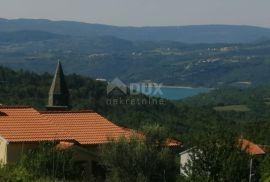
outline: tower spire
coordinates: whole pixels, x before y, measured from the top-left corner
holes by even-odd
[[[60,61],[59,60],[57,66],[56,70],[52,83],[51,87],[49,91],[49,97],[48,101],[47,110],[68,110],[69,108],[69,93],[65,79],[65,77],[63,71],[62,66]]]

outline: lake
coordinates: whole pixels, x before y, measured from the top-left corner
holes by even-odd
[[[160,92],[159,90],[155,90],[155,88],[151,88],[151,91],[150,89],[140,90],[140,92],[144,93],[144,94],[153,96],[158,97],[164,98],[172,100],[177,100],[182,99],[200,94],[209,92],[212,89],[208,88],[200,88],[182,87],[176,87],[165,86],[161,87]]]

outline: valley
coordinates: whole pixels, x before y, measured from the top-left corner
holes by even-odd
[[[37,73],[52,72],[57,60],[61,60],[65,65],[65,70],[70,74],[74,73],[95,78],[105,79],[109,81],[117,77],[126,83],[130,83],[139,82],[143,80],[149,80],[166,85],[178,86],[203,87],[217,87],[225,85],[234,85],[247,86],[264,84],[270,83],[270,79],[267,74],[270,72],[270,42],[266,41],[257,43],[241,44],[187,44],[176,42],[165,41],[157,42],[143,42],[137,41],[133,42],[113,37],[101,36],[89,38],[66,36],[41,32],[26,31],[22,32],[12,33],[11,38],[15,33],[17,40],[8,39],[5,33],[6,40],[1,39],[0,33],[0,64],[17,70],[22,69],[33,71]],[[34,38],[30,35],[36,35]]]

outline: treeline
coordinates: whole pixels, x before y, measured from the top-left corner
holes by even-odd
[[[235,87],[218,89],[206,94],[201,95],[181,101],[175,102],[165,100],[165,104],[148,104],[144,105],[134,104],[118,104],[114,105],[108,104],[107,100],[109,97],[106,92],[106,83],[97,81],[78,75],[74,74],[66,76],[67,83],[70,90],[72,109],[76,110],[85,109],[91,109],[101,114],[119,125],[140,130],[143,125],[150,124],[158,124],[168,130],[168,137],[176,138],[184,143],[182,150],[195,146],[199,146],[198,141],[202,144],[208,145],[207,137],[209,132],[216,128],[221,128],[229,132],[234,133],[237,138],[241,136],[254,142],[266,146],[270,145],[270,140],[269,136],[270,130],[270,108],[269,104],[270,92],[270,86],[251,88],[239,88]],[[4,105],[30,105],[40,110],[44,110],[47,103],[48,93],[53,76],[47,73],[40,75],[31,72],[23,71],[14,71],[0,66],[0,103]],[[215,106],[238,105],[243,104],[250,108],[250,111],[245,112],[229,111],[219,112],[213,109]],[[264,168],[262,171],[270,170],[267,161],[270,157],[266,155],[259,162],[260,168]],[[127,95],[122,98],[127,99],[133,98],[138,99],[150,99],[146,96],[142,95],[131,96]],[[222,136],[217,136],[222,144]],[[261,172],[258,177],[263,176],[265,172]],[[215,142],[215,137],[211,136]],[[224,158],[231,155],[227,154]],[[223,173],[221,169],[218,172]],[[219,156],[213,156],[214,158]]]

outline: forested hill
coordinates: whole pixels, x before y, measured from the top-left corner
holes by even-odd
[[[58,59],[60,59],[65,67],[66,73],[74,73],[94,78],[104,78],[108,80],[112,80],[117,77],[126,83],[132,83],[144,80],[150,80],[167,85],[202,86],[205,87],[214,87],[222,85],[233,85],[237,84],[254,85],[258,85],[270,83],[270,79],[269,75],[270,71],[270,41],[248,44],[200,44],[192,45],[176,42],[169,41],[153,42],[134,42],[110,36],[80,37],[67,36],[37,31],[20,31],[18,32],[5,32],[0,33],[0,65],[16,69],[23,69],[33,71],[40,73],[48,72],[52,73]]]
[[[76,36],[109,36],[114,36],[116,37],[134,41],[161,41],[165,40],[174,41],[178,41],[188,43],[245,43],[252,42],[267,38],[270,39],[270,29],[257,27],[247,26],[219,25],[208,25],[186,26],[149,27],[122,27],[96,24],[92,24],[68,21],[55,21],[36,19],[18,19],[14,20],[0,19],[0,30],[3,32],[30,30],[46,31],[48,32]]]
[[[53,39],[57,39],[66,38],[67,36],[56,34],[46,32],[42,31],[20,31],[16,32],[0,32],[0,42],[3,43],[20,43],[32,41],[43,41]]]
[[[73,74],[66,76],[67,83],[71,94],[71,104],[74,110],[83,109],[91,109],[96,111],[119,125],[137,129],[148,123],[158,123],[168,128],[172,137],[176,137],[187,144],[200,132],[212,127],[222,127],[232,131],[241,132],[245,137],[262,144],[270,144],[269,136],[270,124],[270,116],[269,112],[270,108],[269,100],[270,96],[270,86],[245,89],[233,88],[223,88],[182,101],[177,102],[165,101],[165,104],[158,105],[152,104],[143,105],[139,104],[132,105],[128,104],[120,105],[122,104],[111,105],[107,103],[106,84],[103,82],[96,81],[89,78]],[[30,105],[40,110],[44,110],[47,103],[48,92],[52,79],[52,75],[46,73],[41,75],[25,71],[14,71],[0,66],[0,103],[4,105]],[[147,98],[146,96],[138,95],[134,99]],[[125,97],[130,98],[130,96]]]

